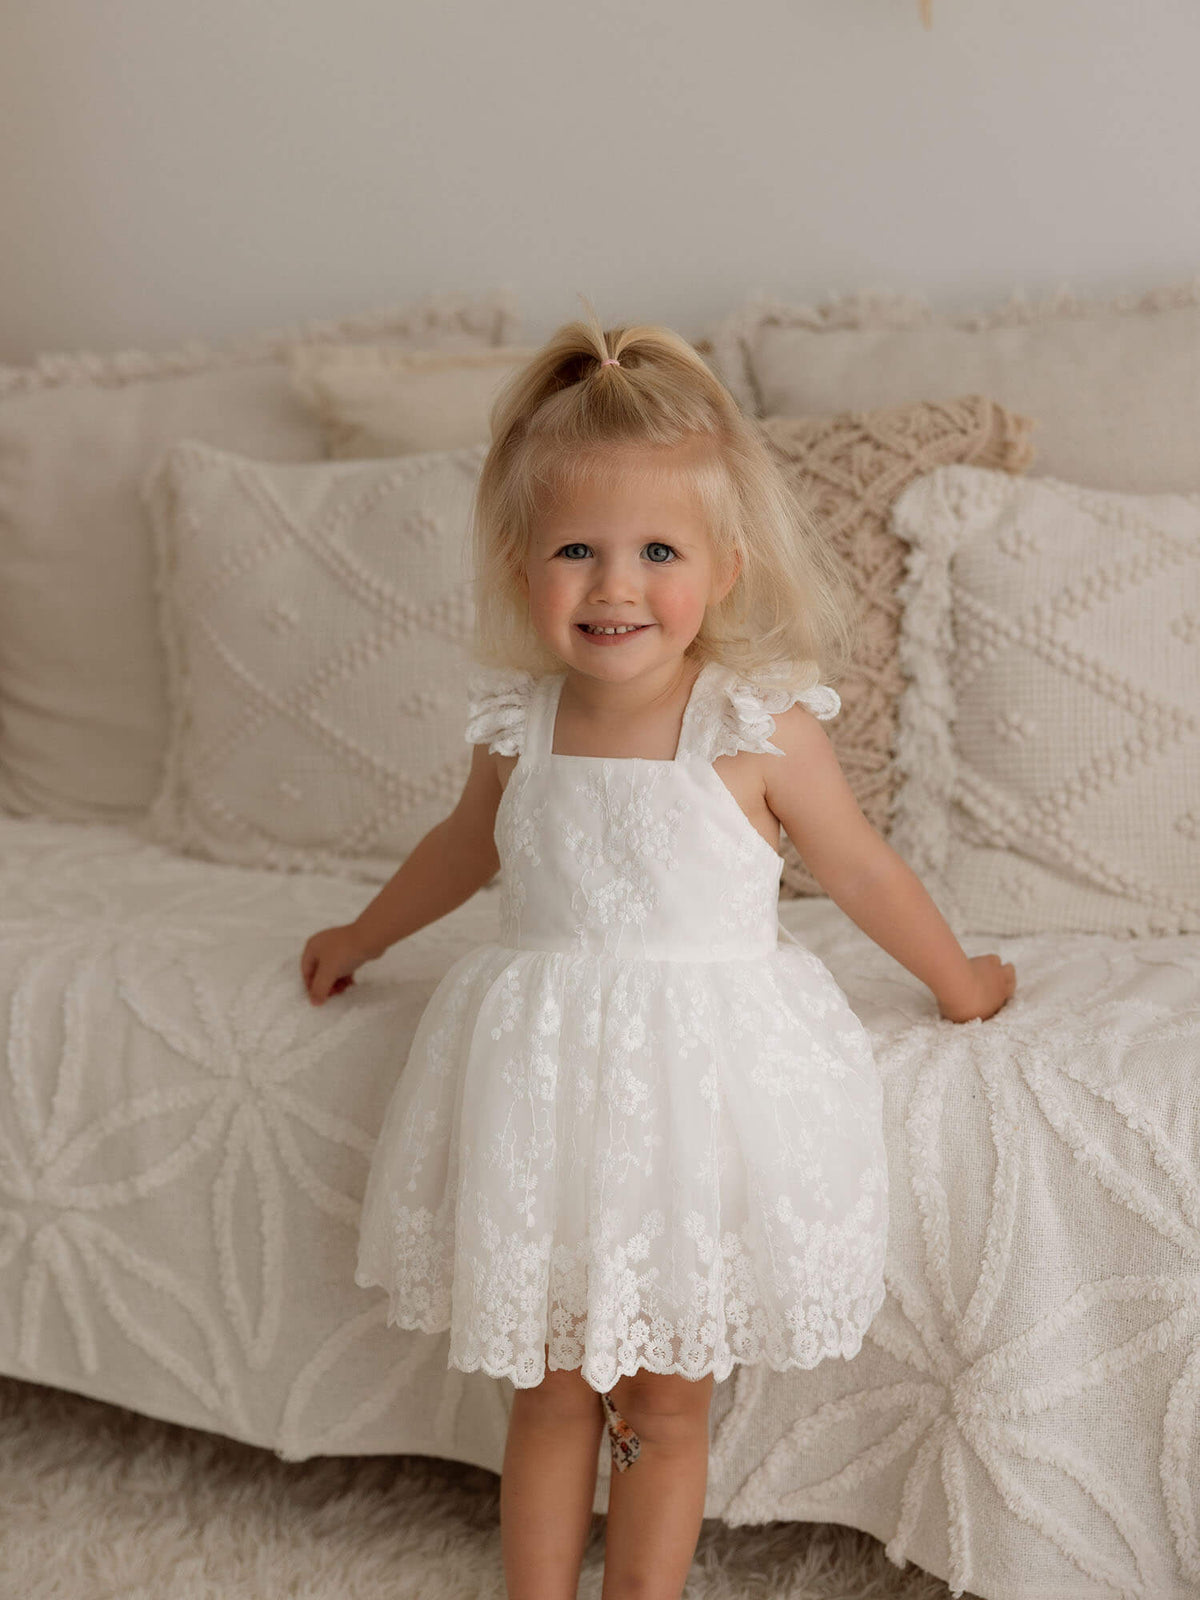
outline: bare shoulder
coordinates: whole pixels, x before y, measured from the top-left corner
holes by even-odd
[[[471,765],[463,790],[456,805],[447,820],[454,835],[463,848],[494,853],[493,832],[502,789],[497,763],[501,758],[491,751],[486,743],[473,745]]]
[[[836,761],[831,741],[822,720],[798,701],[785,711],[773,715],[774,730],[770,741],[784,751],[785,759],[794,755],[805,755],[819,759],[822,753],[827,753],[829,759]],[[762,759],[778,768],[780,764],[779,758],[766,754]]]
[[[799,702],[774,716],[775,730],[771,740],[783,755],[763,755],[767,803],[812,873],[826,890],[842,875],[859,871],[888,847],[866,819],[845,776],[823,722]]]

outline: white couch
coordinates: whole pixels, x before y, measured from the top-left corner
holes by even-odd
[[[424,1004],[447,965],[498,927],[495,883],[362,970],[353,990],[320,1009],[303,999],[297,957],[308,931],[353,917],[373,891],[352,876],[198,860],[147,838],[137,813],[165,738],[162,702],[141,738],[143,791],[119,773],[100,774],[111,814],[71,815],[65,789],[41,812],[10,770],[0,824],[0,982],[6,1043],[0,1082],[0,1371],[262,1445],[291,1461],[319,1454],[415,1452],[469,1461],[500,1472],[512,1386],[446,1367],[447,1337],[385,1327],[385,1297],[353,1285],[357,1214],[375,1132]],[[1200,1594],[1200,934],[963,933],[969,954],[993,948],[1017,966],[1018,996],[986,1025],[941,1022],[929,992],[822,897],[781,901],[781,921],[828,965],[872,1035],[885,1088],[891,1203],[886,1301],[853,1362],[827,1360],[807,1374],[741,1367],[715,1392],[706,1515],[735,1524],[780,1519],[846,1522],[876,1535],[889,1552],[991,1600],[1089,1595],[1179,1600]],[[153,447],[192,434],[237,448],[239,438],[204,433],[181,408],[164,416]],[[101,359],[94,374],[71,370],[96,405],[118,380]],[[72,719],[62,717],[44,771],[68,770]],[[38,708],[25,704],[15,759],[30,761]],[[10,382],[0,406],[45,389],[41,378]],[[713,340],[732,382],[733,323]],[[14,535],[0,459],[0,540]],[[595,1509],[606,1509],[610,1463],[602,1447]],[[72,494],[84,505],[91,462],[80,455]],[[813,317],[808,327],[869,332],[853,320]],[[0,642],[0,679],[20,676]],[[122,666],[128,689],[145,662]]]

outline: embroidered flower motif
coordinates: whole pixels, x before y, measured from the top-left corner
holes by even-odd
[[[571,903],[584,924],[603,927],[606,949],[618,950],[623,930],[641,925],[659,901],[653,864],[672,870],[680,866],[677,844],[681,821],[692,809],[687,799],[676,800],[661,811],[654,792],[663,775],[660,767],[641,768],[634,778],[617,777],[615,763],[604,762],[599,771],[591,771],[572,785],[572,792],[589,810],[577,813],[595,826],[565,816],[558,821],[559,836],[582,870]]]

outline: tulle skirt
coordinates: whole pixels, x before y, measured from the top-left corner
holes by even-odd
[[[454,962],[430,998],[388,1105],[371,1162],[361,1214],[355,1282],[388,1292],[387,1324],[450,1334],[449,1365],[535,1387],[550,1369],[575,1368],[601,1394],[636,1370],[724,1379],[736,1361],[806,1369],[828,1356],[854,1357],[883,1299],[888,1183],[882,1128],[882,1089],[867,1033],[825,965],[803,946],[782,944],[765,957],[725,961],[646,960],[483,944]]]

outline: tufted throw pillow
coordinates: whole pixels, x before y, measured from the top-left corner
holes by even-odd
[[[156,533],[161,624],[169,669],[170,730],[163,786],[138,832],[182,852],[229,864],[328,873],[382,882],[458,800],[470,764],[461,744],[474,607],[466,531],[485,445],[376,462],[287,464],[258,462],[190,440],[168,450],[147,479],[145,493]]]
[[[901,664],[911,680],[901,699],[897,761],[905,780],[897,798],[892,844],[916,870],[956,931],[1007,934],[1053,931],[1138,935],[1200,932],[1200,495],[1131,495],[956,466],[938,469],[910,487],[896,505],[892,529],[913,547],[902,589]]]
[[[807,417],[771,417],[759,424],[784,475],[800,497],[815,513],[843,560],[858,594],[860,633],[857,655],[837,687],[843,709],[826,730],[855,797],[871,824],[886,837],[899,776],[893,763],[897,704],[904,685],[896,653],[900,605],[896,595],[907,547],[887,527],[892,502],[917,477],[944,463],[971,462],[1013,473],[1023,472],[1032,458],[1031,423],[982,397],[966,397],[942,404],[920,402],[866,412]],[[823,893],[789,839],[784,834],[781,898]]]

